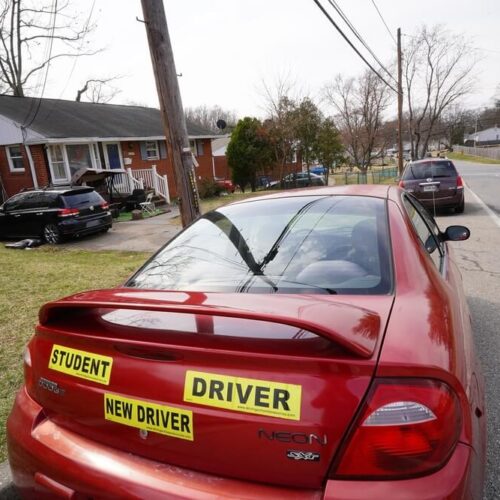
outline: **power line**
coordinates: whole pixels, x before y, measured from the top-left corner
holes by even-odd
[[[397,83],[392,75],[385,67],[354,26],[340,7],[335,0],[327,0],[330,4],[337,12],[340,16],[356,37],[384,71]]]
[[[47,81],[49,71],[52,52],[54,39],[55,30],[57,14],[57,8],[58,0],[54,0],[53,5],[54,7],[53,11],[53,15],[49,47],[48,48],[48,53],[46,58],[47,62],[43,84],[42,89],[37,105],[36,109],[32,118],[28,124],[23,124],[21,128],[28,128],[33,123],[37,116],[40,108],[41,104]]]
[[[388,26],[377,5],[376,4],[375,0],[371,0],[380,18],[387,30],[393,41],[397,44],[397,42],[394,36]]]
[[[319,0],[313,0],[314,2],[320,9],[330,22],[337,30],[349,45],[365,63],[378,77],[382,81],[392,90],[397,94],[398,92],[391,84],[387,82],[384,78],[367,60],[353,44],[324,8],[320,3]]]

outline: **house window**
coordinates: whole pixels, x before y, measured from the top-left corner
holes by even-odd
[[[204,152],[203,142],[199,140],[191,140],[189,141],[190,145],[190,148],[194,156],[201,156],[205,153]]]
[[[88,144],[74,144],[70,145],[66,145],[66,150],[70,174],[71,177],[76,173],[82,169],[92,169],[93,165],[90,153],[90,149]]]
[[[50,167],[54,183],[68,180],[66,173],[65,164],[62,146],[60,145],[50,145],[48,149]]]
[[[158,142],[156,141],[146,141],[145,143],[146,157],[147,160],[155,160],[159,159],[159,153]]]
[[[6,146],[6,149],[9,166],[11,172],[17,172],[24,171],[24,165],[22,153],[21,149],[21,145],[15,145],[13,146]]]

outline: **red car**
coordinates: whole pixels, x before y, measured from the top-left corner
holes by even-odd
[[[234,193],[235,191],[235,186],[233,182],[229,179],[215,178],[215,182],[222,190],[227,192],[230,193]]]
[[[15,484],[26,497],[105,498],[182,498],[481,499],[485,461],[484,383],[474,351],[470,319],[459,273],[449,241],[468,239],[469,230],[455,225],[441,232],[428,212],[412,196],[397,187],[365,185],[286,192],[231,204],[203,216],[160,250],[123,287],[81,293],[43,306],[40,312],[39,323],[24,355],[25,380],[8,421],[9,459]]]

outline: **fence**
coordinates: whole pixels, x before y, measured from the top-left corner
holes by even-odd
[[[333,177],[336,185],[351,184],[380,184],[383,180],[396,177],[398,175],[398,171],[397,167],[390,167],[388,168],[383,168],[379,170],[372,170],[365,173],[359,172],[348,172],[331,174],[330,177]]]
[[[475,156],[498,160],[500,160],[500,147],[468,147],[455,145],[453,147],[453,151],[459,153]]]

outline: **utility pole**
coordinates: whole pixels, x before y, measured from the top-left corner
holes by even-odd
[[[401,176],[403,172],[403,140],[402,136],[403,120],[403,101],[402,78],[402,61],[401,38],[401,30],[402,29],[398,28],[397,33],[397,48],[398,70],[398,172]]]
[[[141,0],[150,51],[166,138],[169,153],[171,154],[183,228],[200,216],[199,199],[194,170],[193,159],[189,143],[183,107],[178,82],[174,58],[169,36],[164,8],[162,0]]]

